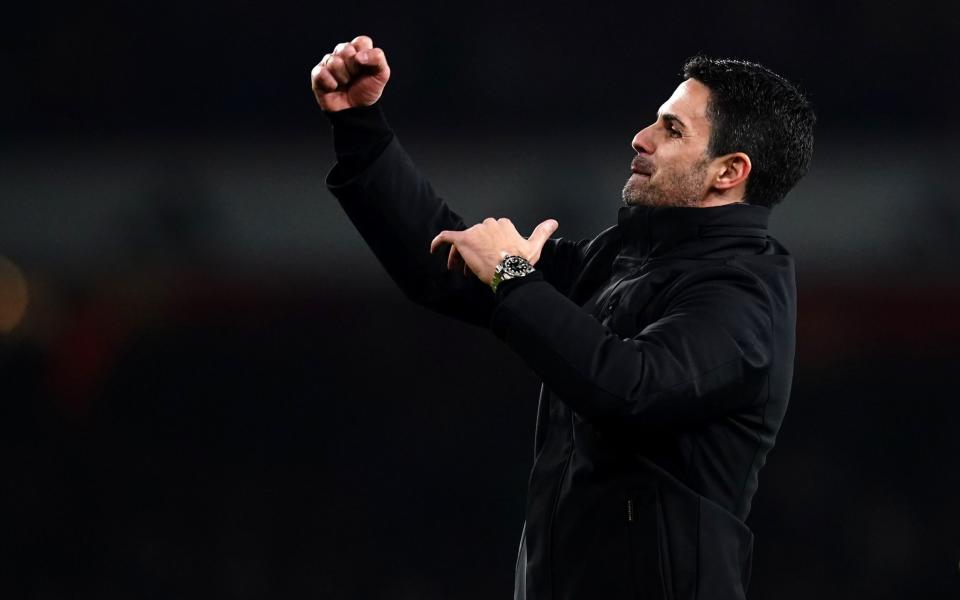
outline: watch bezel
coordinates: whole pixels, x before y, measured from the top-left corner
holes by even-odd
[[[525,257],[514,255],[505,255],[496,266],[494,270],[494,275],[490,285],[494,292],[502,281],[523,277],[535,271],[533,266]]]
[[[512,255],[504,258],[502,262],[502,271],[504,275],[513,278],[523,276],[529,273],[532,269],[532,265],[524,258],[520,256]]]

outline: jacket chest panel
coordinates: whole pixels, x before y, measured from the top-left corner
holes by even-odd
[[[713,261],[666,258],[646,260],[618,260],[613,271],[582,305],[583,309],[622,339],[633,338],[649,325],[662,317],[673,294],[672,288],[679,278]],[[538,426],[542,435],[542,439],[534,469],[534,480],[543,477],[551,479],[562,470],[572,450],[606,453],[602,447],[597,447],[593,426],[579,418],[568,405],[551,390],[544,389]],[[609,453],[610,457],[616,457],[623,449],[612,449]]]
[[[606,284],[601,287],[584,307],[595,318],[622,338],[634,337],[648,325],[661,317],[666,307],[665,293],[682,273],[668,264],[649,264],[637,264],[634,269],[627,268],[615,273]]]
[[[648,325],[660,318],[666,307],[665,293],[683,272],[676,261],[655,261],[645,262],[637,261],[631,265],[623,265],[612,274],[583,305],[583,309],[622,338],[633,338]],[[542,414],[546,441],[569,448],[573,441],[576,420],[572,410],[549,389],[544,399],[548,401]]]

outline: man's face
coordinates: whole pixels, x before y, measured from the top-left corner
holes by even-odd
[[[631,144],[637,154],[631,165],[632,173],[622,191],[623,202],[628,205],[673,206],[698,206],[709,191],[708,170],[710,159],[707,154],[711,129],[707,109],[710,92],[708,87],[695,79],[688,79],[679,85],[673,94],[659,109],[656,121],[636,134]]]

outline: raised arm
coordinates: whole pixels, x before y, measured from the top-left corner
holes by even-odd
[[[491,291],[474,278],[446,268],[445,257],[429,253],[430,240],[440,231],[446,229],[460,230],[466,227],[462,218],[450,209],[416,168],[389,128],[377,103],[390,77],[390,70],[385,53],[368,36],[359,36],[350,42],[338,44],[311,72],[312,87],[317,101],[332,123],[338,162],[327,176],[327,185],[393,280],[410,299],[436,311],[476,324],[486,326],[493,306]]]
[[[377,102],[391,76],[385,53],[366,36],[360,36],[348,43],[341,43],[312,70],[311,83],[318,103],[333,124],[335,149],[339,160],[327,177],[328,186],[362,236],[392,278],[410,299],[435,311],[486,327],[496,300],[489,287],[468,270],[447,267],[460,264],[455,253],[430,253],[431,240],[441,231],[458,231],[466,229],[466,224],[434,191],[429,183],[417,169],[390,129]],[[553,220],[537,232],[542,239],[532,254],[524,254],[535,265],[539,257],[539,248],[556,227]]]

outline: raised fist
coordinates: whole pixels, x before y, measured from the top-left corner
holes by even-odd
[[[366,36],[358,36],[351,41],[338,44],[332,53],[326,55],[311,71],[311,83],[317,102],[324,111],[335,112],[345,109],[372,105],[379,99],[390,76],[390,70],[383,50],[374,47],[372,39]]]

